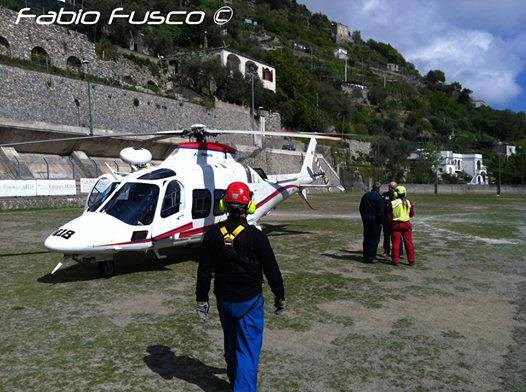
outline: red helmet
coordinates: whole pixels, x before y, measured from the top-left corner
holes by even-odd
[[[395,181],[391,181],[388,185],[389,189],[390,189],[394,190],[398,185]]]
[[[245,183],[241,182],[233,182],[227,187],[224,199],[225,203],[236,203],[244,205],[249,205],[251,198],[251,192],[249,188]]]

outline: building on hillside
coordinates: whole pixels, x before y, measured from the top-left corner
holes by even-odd
[[[452,151],[440,151],[440,162],[437,169],[437,175],[440,179],[445,175],[456,177],[468,176],[470,179],[469,184],[474,185],[488,185],[489,183],[487,168],[483,163],[483,159],[482,154],[466,154],[456,153]],[[410,154],[409,159],[412,160],[416,160],[420,159],[422,150],[419,149]]]
[[[482,154],[465,154],[455,153],[452,151],[441,151],[440,154],[441,158],[441,162],[438,168],[438,175],[441,176],[445,174],[457,176],[463,172],[470,176],[471,178],[470,184],[484,185],[488,185],[488,181],[487,168],[483,164]]]
[[[501,155],[505,156],[507,158],[511,157],[511,156],[516,154],[516,146],[503,143],[499,143],[496,148],[496,152]]]
[[[276,72],[275,68],[267,64],[263,63],[231,50],[225,48],[221,48],[214,53],[220,57],[222,65],[230,69],[237,70],[246,76],[253,72],[257,74],[261,80],[264,88],[268,89],[276,93]]]
[[[400,70],[400,66],[398,64],[392,63],[387,63],[386,67],[387,69],[388,70],[392,72],[399,72]]]
[[[356,95],[361,96],[362,99],[366,99],[368,95],[369,90],[368,86],[360,84],[346,82],[348,83],[342,83],[341,88],[342,91],[347,94],[350,94],[356,97]]]
[[[304,57],[306,53],[312,55],[313,53],[313,49],[307,45],[299,41],[291,40],[290,39],[289,44],[290,46],[296,54],[303,55]]]
[[[348,52],[346,49],[339,47],[334,51],[334,55],[337,59],[344,60],[348,60]]]
[[[482,100],[473,100],[472,103],[475,108],[486,107],[488,106],[486,102]]]
[[[348,26],[345,25],[340,23],[333,23],[333,36],[335,40],[336,43],[344,43],[349,42],[352,40],[350,31],[349,30]]]
[[[141,54],[148,55],[150,54],[150,50],[149,48],[145,43],[145,37],[143,33],[137,33],[136,35],[130,34],[130,37],[128,41],[128,46],[130,51],[132,51],[137,52]]]

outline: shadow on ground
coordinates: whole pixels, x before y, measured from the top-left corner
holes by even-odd
[[[186,355],[178,356],[168,347],[163,345],[148,346],[146,350],[149,354],[142,359],[146,365],[154,372],[158,374],[163,378],[169,380],[176,378],[195,385],[205,391],[230,391],[230,384],[216,375],[218,374],[226,374],[225,369],[208,366],[200,361]]]
[[[324,253],[321,255],[331,258],[339,260],[348,260],[364,264],[371,264],[365,262],[363,258],[363,251],[355,251],[343,249],[339,249],[339,253],[340,252],[345,254],[338,254]],[[378,257],[378,255],[374,262],[377,263],[386,264],[390,265],[391,263],[390,259],[387,259],[382,256]]]
[[[173,248],[162,253],[167,258],[158,260],[155,255],[151,253],[130,253],[120,254],[115,258],[116,271],[116,275],[123,275],[141,272],[152,271],[170,271],[169,265],[177,264],[188,261],[196,261],[199,251],[197,248]],[[51,284],[93,280],[98,279],[103,279],[98,273],[96,264],[76,264],[65,267],[52,274],[49,273],[38,278],[37,282]],[[70,263],[75,263],[71,260]]]
[[[37,255],[51,253],[51,252],[46,250],[44,251],[32,251],[16,253],[4,253],[0,254],[0,258],[9,257],[24,256]]]
[[[276,224],[262,223],[262,230],[267,236],[272,237],[290,235],[295,235],[312,234],[314,233],[304,231],[294,230],[288,229],[288,224]]]

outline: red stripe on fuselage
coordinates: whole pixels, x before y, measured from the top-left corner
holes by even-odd
[[[160,240],[167,238],[173,235],[190,229],[193,227],[193,223],[191,222],[177,228],[164,233],[153,237],[153,240],[157,241]]]
[[[288,186],[281,187],[271,194],[264,199],[257,203],[256,207],[258,208],[265,204],[272,199],[277,196],[284,193],[287,190],[291,188],[298,188],[298,186],[294,185],[286,185]]]

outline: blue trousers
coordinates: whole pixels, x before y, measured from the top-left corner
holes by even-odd
[[[366,216],[362,216],[363,228],[363,256],[365,262],[372,262],[376,256],[381,234],[382,225],[379,222],[378,224],[375,216]]]
[[[227,373],[232,387],[234,391],[247,392],[257,391],[257,379],[259,359],[262,346],[264,323],[264,300],[260,294],[255,297],[245,302],[231,302],[218,299],[217,305],[221,323],[224,334],[224,344],[225,358],[227,366]]]

